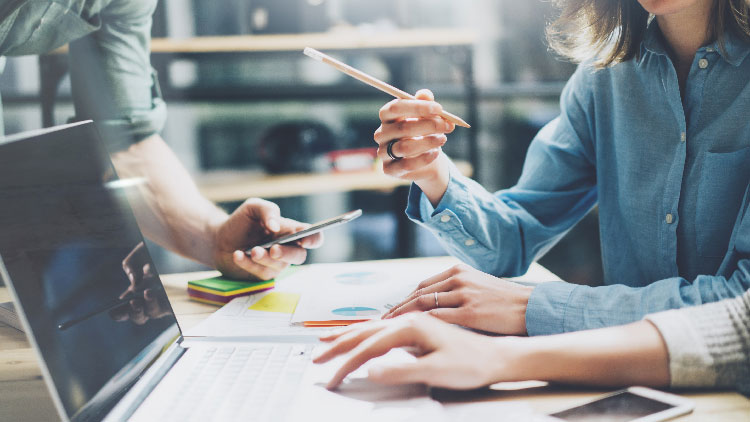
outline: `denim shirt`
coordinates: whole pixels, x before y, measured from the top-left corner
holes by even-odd
[[[162,130],[166,117],[166,106],[159,96],[154,72],[150,64],[150,36],[152,16],[157,0],[7,0],[0,7],[0,56],[42,54],[69,43],[69,64],[76,116],[74,120],[93,119],[98,123],[111,150],[126,147],[128,142],[137,141]]]
[[[567,83],[561,97],[561,115],[543,128],[531,143],[520,179],[513,188],[492,193],[453,170],[446,193],[435,209],[415,184],[411,189],[406,215],[432,231],[449,252],[478,269],[497,276],[519,276],[597,204],[605,286],[591,287],[562,282],[544,283],[533,289],[525,314],[529,335],[549,334],[629,323],[653,312],[701,304],[737,296],[750,288],[750,194],[750,45],[727,33],[724,51],[716,43],[699,49],[690,70],[682,102],[676,73],[657,25],[651,24],[643,40],[640,57],[599,71],[582,64]]]

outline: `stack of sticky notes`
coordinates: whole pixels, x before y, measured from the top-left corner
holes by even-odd
[[[212,278],[188,282],[188,294],[191,299],[200,302],[222,306],[237,297],[253,294],[273,288],[275,285],[275,280],[253,282],[243,281],[238,281],[222,277],[216,277]]]

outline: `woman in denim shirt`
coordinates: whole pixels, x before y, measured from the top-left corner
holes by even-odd
[[[406,215],[432,231],[449,252],[468,263],[422,282],[417,290],[385,317],[424,310],[443,320],[486,331],[508,334],[549,334],[623,324],[638,320],[649,313],[738,297],[750,287],[750,220],[748,187],[750,179],[750,10],[749,0],[559,0],[562,16],[550,27],[549,36],[556,50],[582,63],[566,85],[561,97],[561,115],[543,128],[531,143],[520,180],[513,188],[492,193],[458,173],[440,149],[454,127],[435,115],[441,108],[428,91],[420,91],[418,101],[394,100],[380,110],[381,126],[375,134],[386,173],[413,182]],[[605,286],[591,287],[555,281],[530,288],[496,278],[521,275],[594,206],[598,206]]]

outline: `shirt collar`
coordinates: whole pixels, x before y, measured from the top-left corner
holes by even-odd
[[[739,66],[750,53],[750,43],[742,39],[730,31],[726,31],[724,37],[724,50],[718,47],[720,42],[716,41],[709,45],[700,48],[698,52],[717,52],[727,62],[735,67]],[[648,25],[641,44],[639,64],[643,62],[645,56],[649,53],[667,56],[668,54],[665,45],[665,41],[661,32],[655,19],[653,19]]]
[[[640,53],[639,64],[642,63],[645,58],[649,53],[659,55],[668,56],[663,37],[656,21],[656,19],[651,19],[649,22],[640,47]]]
[[[747,42],[730,31],[726,31],[724,37],[724,49],[719,48],[719,42],[715,42],[708,46],[702,48],[701,50],[712,50],[718,52],[724,60],[736,67],[740,65],[750,53],[750,42]]]

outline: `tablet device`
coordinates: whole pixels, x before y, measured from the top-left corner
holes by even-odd
[[[310,227],[306,229],[274,239],[260,245],[255,245],[264,248],[269,248],[275,244],[282,244],[289,243],[294,241],[317,233],[322,231],[351,221],[362,215],[362,209],[358,209],[314,224]],[[256,246],[254,246],[245,250],[245,254],[250,254],[251,249]]]
[[[690,413],[694,407],[693,403],[689,400],[679,396],[643,387],[631,387],[596,399],[588,403],[552,414],[544,421],[561,421],[572,422],[595,421],[624,422],[655,422],[664,421]]]

